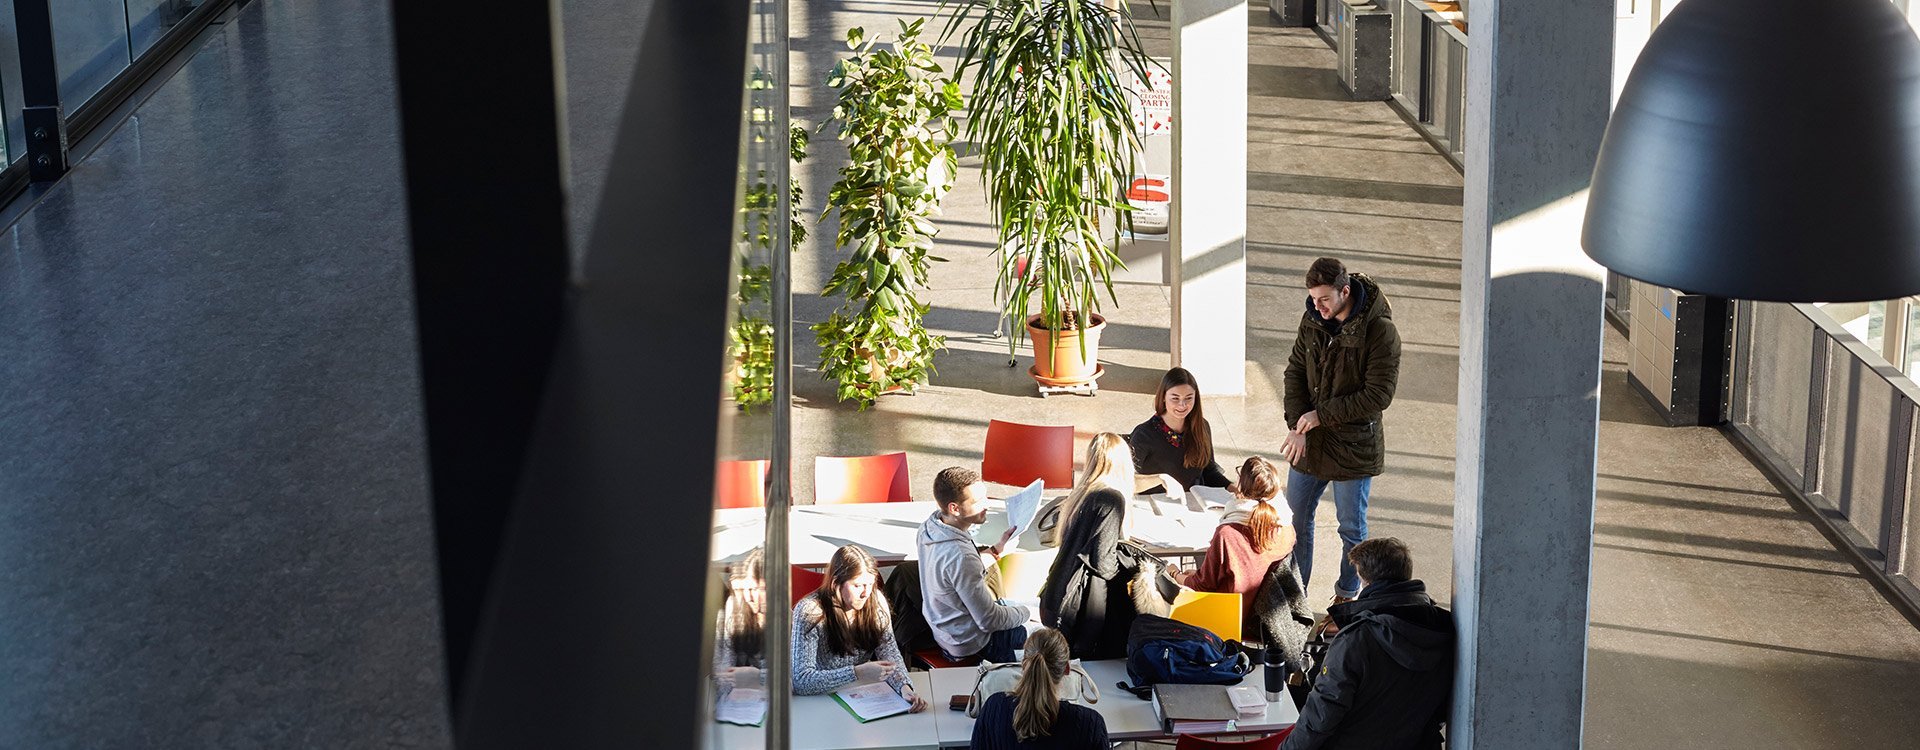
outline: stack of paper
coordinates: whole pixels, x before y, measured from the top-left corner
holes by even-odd
[[[1225,686],[1211,685],[1154,684],[1153,705],[1156,716],[1170,734],[1203,734],[1227,732],[1233,730],[1238,713],[1232,704]]]
[[[729,692],[726,698],[717,704],[715,713],[717,721],[746,726],[761,726],[768,711],[768,702],[764,691],[756,689],[736,688]]]
[[[890,716],[908,712],[912,705],[885,682],[855,685],[833,692],[834,699],[863,723]]]
[[[1044,483],[1044,479],[1035,479],[1019,492],[1005,499],[1009,528],[1015,529],[1014,536],[1018,537],[1031,527],[1035,516],[1041,504],[1041,497]]]

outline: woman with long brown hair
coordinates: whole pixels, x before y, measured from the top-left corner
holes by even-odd
[[[975,722],[969,746],[975,750],[1107,750],[1108,738],[1104,719],[1093,709],[1062,700],[1063,682],[1069,676],[1070,658],[1067,640],[1059,631],[1048,628],[1035,631],[1026,642],[1020,678],[1012,693],[998,693],[987,698]]]
[[[745,558],[729,565],[729,591],[718,617],[713,664],[713,672],[719,696],[723,699],[737,686],[755,688],[762,684],[765,665],[764,641],[765,615],[764,549],[756,547]]]
[[[1199,566],[1191,572],[1169,569],[1174,580],[1197,591],[1241,594],[1246,635],[1250,638],[1260,632],[1255,617],[1255,598],[1270,566],[1288,558],[1294,546],[1295,535],[1291,525],[1291,514],[1279,505],[1278,498],[1284,490],[1279,469],[1267,459],[1254,455],[1239,467],[1234,504],[1228,507]]]
[[[870,554],[856,545],[841,546],[830,559],[828,573],[817,590],[807,595],[794,608],[792,616],[792,692],[802,695],[825,694],[846,685],[885,681],[911,703],[913,712],[924,710],[926,703],[913,689],[891,627],[891,617],[884,596],[878,592],[878,566]]]
[[[1165,372],[1155,397],[1155,415],[1135,428],[1129,437],[1138,478],[1135,489],[1145,494],[1164,493],[1179,495],[1192,486],[1229,487],[1230,481],[1215,459],[1210,427],[1205,417],[1197,382],[1188,370],[1176,367]]]

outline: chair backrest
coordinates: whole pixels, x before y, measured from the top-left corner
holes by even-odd
[[[982,478],[989,482],[1023,487],[1035,479],[1044,479],[1044,487],[1058,489],[1073,487],[1073,426],[1036,426],[990,419],[983,452]]]
[[[718,509],[761,507],[765,505],[765,481],[769,468],[769,460],[730,460],[720,462],[716,467],[715,495]]]
[[[815,462],[815,503],[821,505],[885,502],[906,502],[911,500],[906,452],[897,452],[874,456],[846,457],[816,457]]]
[[[1277,750],[1292,731],[1292,727],[1286,727],[1277,733],[1257,739],[1244,741],[1230,741],[1206,738],[1189,735],[1178,735],[1174,750]]]
[[[826,574],[794,564],[791,568],[791,598],[790,607],[796,606],[802,598],[818,589],[826,579]]]
[[[1038,550],[1015,549],[1001,556],[997,563],[1005,596],[1011,600],[1039,599],[1050,569],[1058,553],[1056,547]]]
[[[1242,640],[1242,607],[1240,594],[1204,592],[1182,589],[1172,604],[1169,619],[1205,628],[1224,640]]]

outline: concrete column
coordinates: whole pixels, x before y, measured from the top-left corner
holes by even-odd
[[[1242,395],[1246,387],[1246,125],[1247,121],[1248,7],[1245,0],[1174,0],[1171,24],[1174,32],[1173,155],[1172,172],[1175,195],[1171,210],[1172,364],[1191,370],[1208,395]]]
[[[1474,0],[1468,73],[1455,525],[1454,608],[1461,635],[1451,738],[1457,750],[1578,747],[1582,729],[1593,518],[1604,273],[1579,248],[1587,188],[1609,111],[1614,8],[1588,0]]]

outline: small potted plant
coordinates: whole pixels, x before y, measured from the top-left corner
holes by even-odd
[[[932,375],[934,354],[944,347],[944,338],[930,334],[921,323],[929,308],[917,295],[927,287],[930,262],[941,260],[931,254],[942,197],[950,190],[958,162],[951,148],[952,111],[960,105],[958,86],[944,77],[930,46],[918,40],[924,21],[903,22],[891,49],[866,38],[863,28],[850,29],[846,42],[855,54],[835,65],[826,83],[838,92],[831,119],[839,123],[838,138],[848,144],[849,161],[828,193],[827,207],[839,215],[836,245],[850,252],[831,274],[822,295],[844,295],[842,307],[814,328],[821,350],[821,375],[838,383],[837,397],[867,408],[884,392],[913,389]]]

